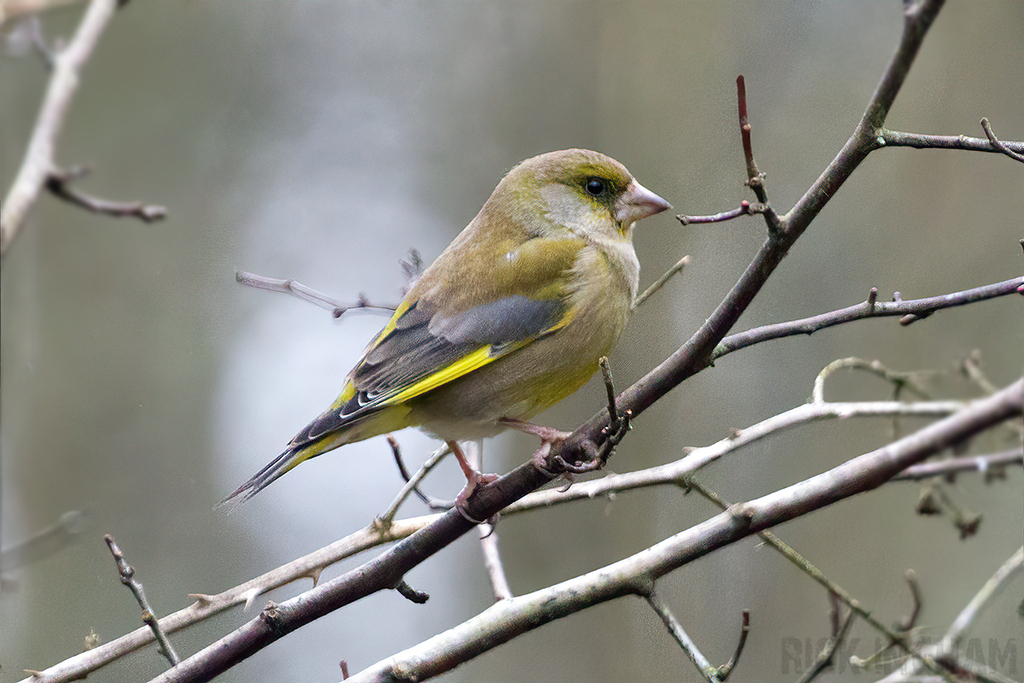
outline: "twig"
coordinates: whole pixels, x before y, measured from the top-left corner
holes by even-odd
[[[875,317],[905,316],[915,314],[919,317],[936,311],[1008,295],[1024,293],[1024,276],[1001,282],[937,296],[918,299],[880,302],[871,294],[866,301],[859,304],[802,319],[758,327],[723,338],[712,355],[712,360],[716,360],[737,350],[773,339],[804,334],[809,335],[819,330],[853,321]]]
[[[951,477],[954,473],[975,471],[986,474],[987,480],[995,476],[996,472],[1000,471],[1008,465],[1024,465],[1024,449],[1015,449],[992,454],[949,458],[935,462],[925,463],[908,468],[894,478],[893,481],[915,481],[938,476]]]
[[[412,479],[404,462],[401,452],[400,446],[395,438],[391,434],[387,434],[387,440],[392,452],[401,477],[407,485]],[[437,511],[446,509],[451,506],[444,502],[430,497],[419,489],[418,485],[414,485],[412,490],[429,509]],[[391,515],[392,519],[397,512],[397,507]]]
[[[679,460],[638,471],[611,475],[576,484],[567,491],[549,489],[533,493],[508,507],[502,514],[507,515],[539,507],[555,505],[582,499],[591,499],[623,491],[661,485],[685,486],[687,479],[695,472],[727,455],[769,437],[799,426],[823,420],[851,419],[855,417],[875,417],[896,415],[931,417],[944,417],[969,405],[959,401],[938,401],[916,402],[876,401],[878,402],[806,403],[739,430],[709,446],[686,449],[686,454]]]
[[[747,215],[764,214],[768,209],[768,205],[758,202],[752,203],[744,199],[737,208],[710,215],[692,215],[680,214],[676,215],[676,219],[684,226],[691,224],[705,224],[723,222]]]
[[[909,388],[922,398],[931,399],[930,394],[918,383],[914,379],[913,373],[893,371],[877,360],[869,360],[853,357],[834,360],[820,371],[814,381],[811,398],[812,403],[824,403],[824,382],[834,372],[841,369],[847,369],[864,371],[875,375],[894,385],[896,395],[892,398],[898,398],[903,388]]]
[[[489,523],[483,523],[478,526],[481,542],[481,548],[484,565],[491,583],[493,596],[497,600],[509,599],[514,597],[500,554],[495,526]]]
[[[719,677],[723,683],[728,679],[739,660],[745,647],[746,642],[750,631],[750,611],[745,609],[742,612],[742,616],[740,636],[734,653],[730,660],[718,668]]]
[[[922,649],[928,652],[937,659],[945,659],[958,650],[965,633],[1015,576],[1024,571],[1024,546],[1016,550],[996,571],[985,583],[954,620],[940,641]],[[917,676],[921,668],[919,661],[911,660],[902,665],[901,669],[882,679],[882,683],[895,683],[908,680]],[[964,666],[965,662],[956,662],[965,668],[974,668]]]
[[[767,197],[763,181],[765,176],[758,169],[753,152],[751,134],[752,128],[748,119],[745,78],[741,75],[736,78],[737,92],[738,113],[742,147],[748,180],[747,184],[762,204],[767,204]]]
[[[79,82],[81,72],[118,5],[117,0],[93,0],[89,5],[73,38],[54,58],[53,70],[45,96],[20,168],[0,208],[0,258],[5,257],[12,242],[24,225],[26,217],[55,166],[55,147],[67,112]]]
[[[427,593],[413,589],[406,581],[402,580],[395,587],[398,593],[410,601],[416,604],[424,604],[429,600],[429,596]]]
[[[482,522],[478,525],[478,529],[484,566],[491,584],[493,597],[497,600],[510,599],[513,595],[504,567],[501,557],[496,531],[497,517],[487,522]],[[482,471],[483,444],[480,440],[467,443],[463,451],[470,465],[478,471]]]
[[[366,310],[391,314],[398,306],[386,304],[382,305],[372,304],[361,295],[357,303],[347,304],[335,299],[302,284],[292,279],[278,279],[242,271],[236,271],[236,281],[244,285],[261,290],[288,294],[329,311],[337,318],[352,310]]]
[[[619,416],[615,401],[615,392],[610,367],[607,357],[602,357],[598,360],[606,390],[608,404],[609,420],[612,425],[616,424],[619,420]]]
[[[880,129],[876,149],[904,147],[923,149],[945,149],[963,151],[974,151],[994,153],[1007,153],[996,145],[1000,144],[1013,154],[1015,149],[1024,153],[1024,142],[1014,142],[998,141],[994,143],[990,140],[962,135],[952,136],[945,136],[902,132],[885,129]]]
[[[693,663],[704,679],[710,683],[722,683],[718,669],[710,663],[708,659],[703,655],[672,613],[659,598],[656,592],[653,590],[644,596],[651,608],[657,613],[672,636],[687,656]]]
[[[835,594],[830,592],[829,596],[834,604],[832,610],[833,622],[831,636],[817,656],[814,662],[799,680],[799,683],[809,683],[834,665],[835,654],[839,647],[845,639],[852,625],[855,614],[854,610],[849,610],[844,620],[840,624],[839,617],[840,598]]]
[[[635,310],[641,305],[653,294],[666,284],[671,278],[682,271],[690,262],[690,258],[688,254],[682,258],[661,276],[660,278],[637,297],[633,304],[632,309]]]
[[[905,572],[904,577],[910,590],[912,599],[912,608],[910,613],[905,617],[900,619],[897,623],[897,628],[903,632],[910,632],[916,625],[923,604],[920,586],[915,572],[911,569]]]
[[[388,528],[392,523],[400,507],[417,488],[419,484],[433,468],[437,466],[450,451],[447,445],[443,445],[434,451],[431,455],[415,474],[405,484],[386,511],[375,519],[375,525],[380,525],[384,528]],[[450,503],[428,499],[428,505],[433,509],[447,509],[451,507]]]
[[[95,197],[75,189],[72,185],[72,181],[83,177],[91,172],[90,166],[82,165],[66,170],[53,169],[48,176],[45,185],[48,191],[55,196],[90,212],[115,217],[133,217],[148,223],[163,220],[167,214],[166,207],[135,202],[117,202]]]
[[[1012,150],[1008,145],[997,138],[987,118],[982,117],[980,123],[989,141],[996,149],[1012,159],[1024,163],[1024,154]],[[1015,143],[1020,147],[1024,148],[1020,143]]]
[[[149,627],[160,647],[162,653],[173,667],[179,663],[178,656],[159,623],[145,596],[143,586],[135,577],[135,572],[133,567],[127,563],[123,553],[110,534],[105,534],[104,539],[116,563],[121,582],[130,589],[137,601],[142,611],[142,620]]]

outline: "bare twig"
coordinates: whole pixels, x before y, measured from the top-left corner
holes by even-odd
[[[896,625],[899,630],[906,633],[912,630],[917,623],[923,603],[920,585],[915,572],[912,569],[905,572],[904,577],[910,590],[912,599],[912,605],[911,612],[906,616],[900,619]]]
[[[834,604],[832,610],[833,622],[831,635],[823,648],[818,654],[815,661],[801,677],[798,683],[809,683],[834,665],[835,654],[839,647],[845,639],[852,625],[855,614],[854,610],[850,610],[840,624],[839,604],[841,601],[835,593],[828,593]]]
[[[660,599],[656,592],[652,590],[644,596],[650,606],[659,616],[674,639],[687,656],[693,663],[704,679],[710,683],[722,683],[718,669],[703,655],[685,631],[680,623],[668,608]]]
[[[116,563],[121,582],[130,589],[137,601],[142,611],[142,620],[149,627],[160,647],[162,653],[173,667],[179,663],[179,658],[161,626],[146,598],[142,584],[135,577],[135,569],[127,563],[123,553],[110,534],[105,534],[104,539]]]
[[[687,254],[668,270],[654,283],[638,296],[634,302],[632,308],[634,310],[644,303],[648,298],[662,287],[674,276],[682,271],[690,262],[690,258]]]
[[[675,217],[683,226],[691,224],[703,224],[723,222],[747,215],[762,214],[768,210],[768,205],[758,202],[752,203],[744,199],[738,208],[709,215],[692,215],[680,214]]]
[[[935,462],[925,463],[908,468],[894,478],[893,481],[916,481],[937,476],[944,476],[949,477],[955,473],[977,471],[985,474],[989,479],[1008,465],[1024,465],[1024,451],[1017,449],[988,455],[981,455],[949,458]]]
[[[1008,295],[1024,293],[1024,277],[1017,277],[1005,281],[947,294],[919,299],[884,302],[877,301],[876,295],[870,295],[866,301],[841,309],[802,319],[758,327],[725,337],[714,351],[713,361],[748,346],[773,339],[804,334],[808,335],[831,326],[868,318],[916,315],[918,319],[936,311]]]
[[[397,592],[410,601],[416,604],[424,604],[429,600],[429,596],[427,593],[413,589],[406,581],[402,580],[396,584],[395,589]]]
[[[1024,142],[993,141],[982,138],[971,137],[962,135],[948,136],[910,133],[881,129],[877,141],[877,149],[903,147],[922,149],[946,149],[964,151],[976,151],[993,153],[1005,153],[1010,152],[1011,158],[1016,158],[1013,154],[1024,153]],[[1003,145],[1005,151],[996,145]]]
[[[0,208],[0,258],[6,256],[11,243],[23,227],[27,215],[55,167],[55,147],[67,112],[79,82],[81,72],[118,5],[117,0],[93,0],[89,5],[73,38],[55,57],[52,75],[21,166]]]
[[[837,370],[844,369],[858,370],[876,375],[894,386],[896,395],[892,398],[898,398],[903,389],[908,388],[922,398],[931,399],[930,395],[915,379],[915,373],[899,372],[890,369],[877,360],[869,360],[858,358],[842,358],[831,362],[819,372],[814,381],[811,398],[813,403],[824,403],[824,384],[826,379]]]
[[[400,446],[397,441],[392,435],[388,434],[387,439],[403,481],[408,485],[412,480],[403,459]],[[447,510],[451,505],[451,503],[432,498],[420,490],[417,484],[413,483],[412,490],[428,508],[434,511]],[[394,518],[398,508],[389,509],[387,517],[377,517],[381,523]],[[422,469],[417,472],[417,483],[428,473],[430,469]],[[442,456],[450,450],[446,446],[441,450]]]
[[[493,596],[497,600],[509,599],[514,597],[500,554],[498,537],[495,530],[496,526],[489,523],[483,523],[478,526],[481,542],[481,549],[485,568],[491,583]]]
[[[236,281],[247,286],[261,290],[288,294],[332,312],[333,317],[340,317],[351,310],[366,310],[391,314],[397,306],[386,304],[380,305],[372,304],[361,295],[358,301],[351,304],[347,304],[304,285],[292,279],[278,279],[242,271],[236,271]]]
[[[422,466],[405,484],[386,511],[374,520],[374,525],[388,528],[392,523],[400,507],[417,488],[420,482],[451,452],[447,445],[443,445],[436,449]],[[454,503],[428,498],[428,506],[433,510],[450,509]]]
[[[945,660],[958,651],[965,633],[1015,576],[1024,571],[1024,546],[1016,550],[996,571],[975,595],[958,615],[940,641],[923,649],[938,660]],[[908,660],[899,670],[882,679],[882,683],[897,683],[910,680],[918,676],[921,670],[920,661]],[[973,673],[985,675],[988,680],[1006,680],[990,670],[980,670],[962,659],[955,663],[962,668]]]
[[[997,138],[987,118],[982,118],[980,123],[989,141],[996,149],[1012,159],[1024,163],[1024,153],[1011,149],[1007,144]],[[1024,150],[1024,144],[1018,143],[1014,145]]]
[[[148,223],[165,219],[168,210],[163,206],[143,204],[139,202],[117,202],[91,196],[74,188],[72,182],[92,172],[89,166],[84,165],[65,170],[52,170],[46,180],[46,188],[55,196],[90,212],[115,217],[133,217]]]
[[[724,682],[728,679],[743,653],[750,629],[750,611],[745,609],[742,612],[742,616],[740,636],[734,653],[730,660],[718,668],[719,677]]]

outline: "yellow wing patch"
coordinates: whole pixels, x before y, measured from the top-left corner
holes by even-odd
[[[397,393],[388,397],[379,404],[381,407],[399,404],[416,397],[457,379],[529,344],[539,338],[560,329],[570,323],[574,316],[574,312],[568,312],[558,323],[537,336],[511,344],[502,346],[499,353],[494,353],[495,346],[484,346],[468,354],[426,377],[406,387]],[[350,394],[347,386],[344,394]]]

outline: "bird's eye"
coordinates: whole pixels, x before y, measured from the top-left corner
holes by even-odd
[[[593,196],[600,196],[605,190],[605,183],[602,179],[596,178],[588,178],[584,184],[584,188],[587,193]]]

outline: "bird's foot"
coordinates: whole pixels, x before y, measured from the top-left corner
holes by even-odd
[[[480,487],[491,483],[500,478],[497,474],[479,472],[468,460],[460,446],[455,441],[449,441],[448,445],[459,464],[467,481],[466,485],[456,498],[455,506],[462,516],[474,524],[482,524],[487,520],[478,520],[469,514],[466,507],[470,498]]]

